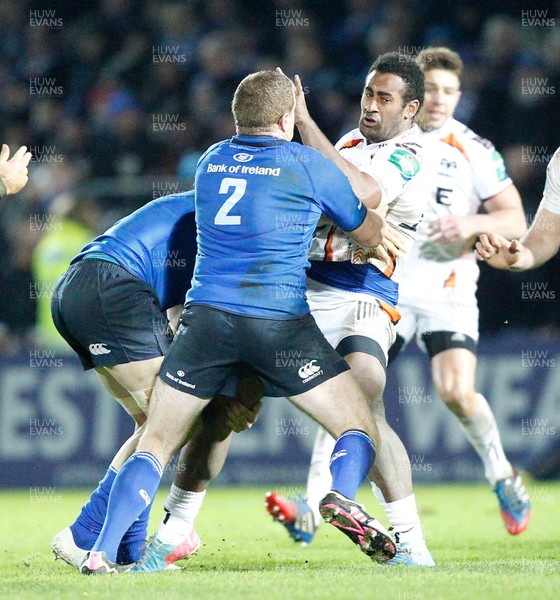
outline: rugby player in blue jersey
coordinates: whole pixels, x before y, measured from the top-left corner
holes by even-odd
[[[94,368],[107,389],[133,418],[139,428],[117,453],[105,475],[74,523],[55,536],[51,545],[56,556],[77,567],[94,544],[103,524],[110,490],[118,470],[134,450],[142,432],[152,388],[164,354],[173,338],[166,312],[181,307],[192,276],[196,252],[196,228],[194,220],[194,190],[154,200],[120,221],[85,247],[71,262],[71,266],[61,278],[53,294],[52,305],[53,319],[60,333],[78,354],[85,369]],[[225,459],[231,428],[225,423],[226,405],[222,395],[203,416],[203,424],[182,457],[192,469],[197,470],[197,460],[204,460],[204,469],[219,472]],[[126,533],[119,548],[118,563],[127,566],[138,559],[145,543],[149,513],[149,506]],[[194,531],[182,543],[180,550],[186,557],[196,551],[201,542]],[[235,413],[247,423],[255,418],[260,402],[253,399],[254,409],[249,412],[240,402]],[[239,418],[234,428],[242,428]]]
[[[236,376],[239,365],[247,366],[261,380],[267,396],[287,396],[292,403],[317,421],[337,439],[331,460],[333,487],[321,502],[321,516],[337,527],[374,560],[382,563],[395,555],[395,545],[383,526],[352,500],[374,461],[378,432],[365,399],[344,362],[319,331],[306,302],[305,274],[313,233],[322,213],[366,248],[378,246],[383,240],[384,220],[359,202],[345,176],[329,161],[312,149],[292,142],[295,110],[294,85],[283,74],[271,70],[250,74],[237,86],[232,105],[238,135],[212,146],[199,161],[195,180],[198,250],[195,271],[178,332],[163,363],[153,391],[147,425],[136,451],[120,470],[111,489],[104,526],[91,552],[87,555],[80,569],[83,574],[116,573],[117,551],[124,533],[153,500],[165,466],[180,446],[200,414],[223,384]],[[277,368],[275,358],[278,351],[295,351],[303,360],[301,367]],[[287,229],[279,225],[287,218],[298,226]]]

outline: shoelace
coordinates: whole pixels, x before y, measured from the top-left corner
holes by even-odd
[[[163,544],[157,537],[155,534],[148,539],[145,550],[140,558],[136,563],[136,568],[140,568],[147,565],[152,558],[150,555],[154,550],[156,553]]]

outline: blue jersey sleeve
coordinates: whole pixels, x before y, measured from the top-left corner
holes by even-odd
[[[80,253],[72,262],[76,262],[89,253],[100,253],[109,256],[135,276],[152,286],[158,297],[162,311],[183,302],[185,294],[189,288],[193,272],[197,249],[196,242],[196,227],[194,215],[195,204],[194,191],[166,196],[153,200],[116,223],[103,234],[84,247]]]
[[[314,189],[314,197],[319,207],[335,225],[346,231],[351,231],[359,227],[365,220],[367,213],[367,209],[355,195],[349,181],[342,171],[331,161],[327,159],[319,153],[309,148],[308,160],[303,163],[309,175],[311,183]]]

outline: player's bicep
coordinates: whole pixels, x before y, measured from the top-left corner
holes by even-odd
[[[324,159],[320,163],[321,170],[313,179],[315,191],[315,200],[321,210],[332,222],[345,231],[355,230],[362,224],[366,216],[367,209],[354,193],[346,176],[331,162]]]
[[[366,218],[368,208],[355,196],[350,187],[347,191],[340,190],[339,193],[334,192],[325,197],[326,201],[322,207],[323,211],[332,222],[344,231],[353,231],[360,227]]]

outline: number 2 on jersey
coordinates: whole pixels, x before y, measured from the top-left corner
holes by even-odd
[[[241,215],[230,215],[229,213],[235,205],[243,196],[245,192],[247,183],[246,179],[238,179],[229,177],[225,177],[221,182],[219,190],[219,194],[227,194],[232,187],[235,188],[233,192],[225,201],[217,213],[214,220],[214,224],[219,225],[241,225]]]

